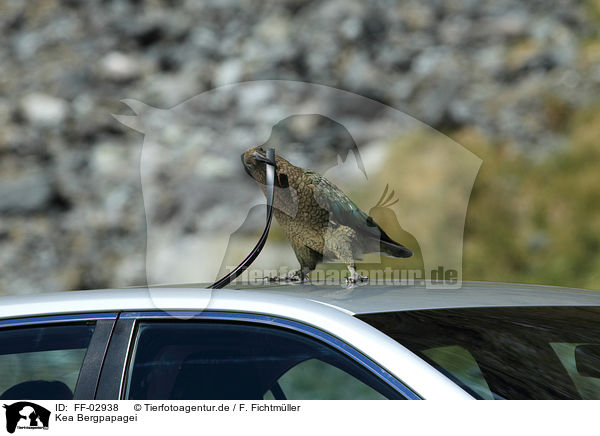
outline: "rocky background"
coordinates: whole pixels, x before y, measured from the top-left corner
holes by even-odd
[[[303,1],[62,0],[2,0],[0,8],[0,295],[36,292],[145,284],[146,222],[141,188],[139,164],[143,135],[118,123],[110,114],[132,114],[119,100],[129,97],[163,109],[171,107],[203,91],[226,84],[256,79],[289,79],[324,84],[363,95],[406,112],[446,134],[481,156],[485,160],[474,191],[467,221],[464,260],[465,278],[600,287],[600,177],[597,170],[600,129],[600,2],[596,0],[432,0],[366,2],[349,0]]]

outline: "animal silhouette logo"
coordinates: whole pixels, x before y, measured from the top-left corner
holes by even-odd
[[[140,174],[146,221],[146,274],[148,284],[212,282],[245,256],[263,227],[264,215],[264,195],[248,178],[240,159],[242,153],[260,144],[272,149],[295,166],[313,171],[324,177],[350,197],[354,196],[364,204],[389,183],[389,190],[371,215],[390,237],[415,252],[410,259],[386,261],[385,266],[397,271],[418,271],[427,288],[457,289],[461,287],[464,226],[471,190],[482,162],[480,158],[450,138],[403,112],[362,96],[327,86],[293,81],[259,80],[228,85],[203,92],[169,109],[154,108],[136,100],[122,100],[136,115],[114,115],[120,122],[144,134],[140,160]],[[297,267],[294,251],[280,248],[271,252],[268,246],[253,265],[254,269],[266,271],[281,267]],[[271,242],[278,242],[281,235],[274,233]],[[284,178],[278,177],[277,184],[286,186]],[[387,196],[393,190],[399,201]],[[372,263],[372,254],[363,263]]]
[[[4,404],[6,419],[6,428],[9,433],[14,433],[17,427],[25,429],[47,429],[49,425],[49,421],[51,412],[45,408],[34,403],[25,401],[21,401],[8,405]]]

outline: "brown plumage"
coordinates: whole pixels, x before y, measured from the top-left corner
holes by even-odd
[[[292,274],[292,278],[303,280],[309,272],[315,269],[317,264],[325,260],[336,260],[346,263],[350,273],[349,281],[365,280],[355,272],[355,261],[361,259],[363,254],[374,252],[393,257],[411,257],[412,251],[394,241],[379,227],[372,218],[361,210],[338,188],[318,173],[295,166],[280,156],[276,156],[274,215],[291,245],[300,264],[300,270]],[[265,150],[261,147],[254,147],[246,151],[242,156],[242,162],[247,173],[258,182],[264,193],[266,180],[265,161]]]

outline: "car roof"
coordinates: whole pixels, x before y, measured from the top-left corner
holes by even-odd
[[[363,286],[347,289],[334,286],[292,285],[272,287],[268,292],[290,295],[331,305],[355,314],[416,310],[455,308],[533,306],[600,306],[600,291],[550,286],[486,282],[464,282],[460,289],[430,289],[423,286],[393,286],[384,284]]]
[[[266,285],[261,282],[254,284],[246,284],[218,290],[207,289],[205,284],[165,285],[161,286],[35,294],[0,298],[0,319],[68,313],[125,311],[180,310],[205,310],[217,297],[220,302],[218,310],[227,310],[227,304],[233,304],[237,310],[243,309],[245,302],[253,306],[258,302],[267,301],[293,306],[303,301],[317,303],[328,306],[352,315],[383,312],[451,308],[536,306],[600,306],[600,291],[548,286],[483,282],[464,282],[460,289],[428,289],[423,286],[395,286],[378,284],[349,288],[307,284]]]

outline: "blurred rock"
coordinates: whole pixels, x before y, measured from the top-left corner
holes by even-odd
[[[37,126],[49,127],[56,126],[63,122],[67,115],[69,107],[66,101],[46,94],[38,93],[31,93],[22,98],[20,108],[25,119],[30,123]]]
[[[237,59],[229,59],[224,62],[217,68],[215,72],[215,76],[213,82],[215,86],[222,86],[228,84],[236,83],[240,81],[243,70],[243,65],[241,60]]]
[[[42,170],[21,173],[13,177],[2,177],[0,180],[0,213],[26,214],[32,212],[41,211],[46,207],[50,200],[52,195],[51,181],[46,172]]]
[[[102,143],[94,147],[91,160],[91,168],[104,180],[118,179],[121,175],[125,175],[130,164],[129,151],[130,149],[124,146],[110,143]]]
[[[130,81],[140,76],[140,69],[137,61],[131,56],[126,55],[120,52],[109,52],[105,57],[101,59],[100,64],[102,75],[110,80],[117,81],[117,82]]]

